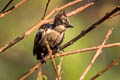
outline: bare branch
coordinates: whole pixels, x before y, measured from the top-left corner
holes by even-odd
[[[42,72],[41,67],[40,67],[37,74],[37,80],[41,80],[42,78]]]
[[[118,16],[120,16],[120,13],[118,13],[110,17],[111,18]]]
[[[47,13],[48,6],[50,2],[50,0],[48,0],[48,1],[45,8],[44,14],[42,18],[43,20],[46,15],[46,11]]]
[[[78,8],[74,10],[70,13],[67,14],[67,16],[72,16],[76,14],[77,13],[78,13],[88,7],[94,4],[93,2],[88,4],[87,4],[84,6]]]
[[[61,54],[58,54],[52,56],[55,58],[61,56],[65,56],[74,54],[79,53],[90,51],[96,50],[100,48],[100,44],[99,46],[88,48],[87,48],[76,50],[65,52]],[[120,46],[120,43],[111,43],[113,44],[108,44],[103,46],[103,48],[110,48]]]
[[[14,0],[10,0],[0,12],[0,13],[4,13],[4,12],[13,1]]]
[[[21,76],[18,80],[23,80],[27,77],[33,72],[34,72],[37,68],[38,70],[41,65],[40,61],[39,63],[35,64],[30,70]]]
[[[61,6],[61,7],[53,9],[45,18],[46,19],[47,19],[51,16],[56,12],[66,8],[71,6],[81,1],[82,0],[75,0],[73,1]],[[53,19],[49,20],[52,21],[53,21]]]
[[[83,6],[76,9],[72,11],[67,14],[68,17],[72,16],[84,10],[90,6],[94,4],[94,2],[90,2],[92,3],[89,3]],[[47,15],[45,19],[49,17],[55,13],[56,12],[61,10],[62,8],[56,8],[52,10],[50,14],[48,14],[48,17]],[[46,24],[47,23],[55,21],[52,19],[48,19],[50,20],[46,20]],[[63,10],[65,8],[67,7],[63,7]]]
[[[120,6],[118,6],[104,16],[99,20],[97,21],[86,29],[86,30],[83,31],[74,38],[65,44],[61,47],[61,50],[72,44],[84,36],[89,32],[96,28],[97,26],[98,28],[98,24],[99,25],[109,18],[109,17],[115,13],[120,10]]]
[[[103,47],[112,33],[112,30],[109,30],[103,42],[100,47],[96,52],[96,53],[92,59],[83,73],[80,77],[80,80],[84,80],[85,77],[88,72],[96,60],[102,52]]]
[[[48,42],[46,40],[45,44],[48,50],[48,53],[50,57],[52,63],[55,70],[56,74],[58,80],[61,80],[59,76],[60,74],[59,75],[58,70],[55,62],[53,57],[52,56],[52,51],[49,46]]]
[[[99,46],[88,48],[76,50],[63,53],[54,55],[51,57],[56,58],[57,57],[69,55],[79,53],[90,51],[96,50],[100,48],[100,44]],[[19,78],[19,80],[23,80],[27,77],[33,72],[41,66],[41,63],[40,62],[36,63],[32,68],[29,69],[31,70],[28,71]],[[120,42],[116,43],[115,43],[104,45],[103,48],[108,48],[120,46]],[[48,56],[45,58],[46,62],[49,58],[50,60],[50,56]]]
[[[61,69],[64,57],[61,57],[60,60],[58,67],[57,65],[58,69],[58,73],[60,74],[59,76],[60,80],[62,79],[61,75],[62,74]],[[58,78],[55,79],[58,80]]]
[[[29,0],[23,0],[21,1],[15,5],[10,8],[6,11],[2,13],[0,13],[0,18],[1,18],[10,13],[17,8]]]
[[[68,7],[81,1],[82,0],[76,0],[74,1],[69,3],[62,6],[58,8],[53,9],[44,19],[45,20],[41,20],[30,29],[28,30],[24,33],[20,35],[20,36],[15,39],[11,41],[5,45],[1,47],[0,48],[0,53],[4,51],[15,44],[28,36],[36,29],[43,24],[51,22],[53,22],[53,19],[46,20],[52,15],[56,12]],[[61,47],[61,50],[72,44],[82,37],[86,35],[86,34],[92,30],[97,27],[97,25],[101,24],[103,22],[109,18],[109,17],[115,13],[120,10],[120,6],[117,7],[110,12],[106,14],[106,15],[96,22],[89,27],[89,28],[84,31],[83,31],[77,36],[73,39]],[[101,47],[101,46],[90,48],[86,48],[82,50],[83,49],[79,50],[76,50],[72,52],[67,52],[62,54],[50,55],[52,56],[51,58],[57,57],[59,56],[63,56],[73,54],[78,52],[82,52],[96,50],[100,48],[101,48],[102,49],[103,48],[113,47],[116,46],[120,46],[120,43],[115,43],[117,44],[104,45],[103,43],[103,46]],[[18,79],[20,80],[23,80],[27,77],[35,70],[42,65],[41,64],[39,61],[36,65],[35,65],[27,72],[22,76]],[[90,3],[86,5],[75,10],[70,12],[70,13],[67,14],[67,16],[72,16],[76,14],[82,10],[83,10],[88,7],[94,4],[92,3]],[[23,3],[27,1],[28,0],[22,0],[21,2],[17,4],[6,12],[1,14],[0,12],[0,18],[7,14],[11,12],[18,7],[23,4]],[[47,55],[46,60],[50,59],[50,56],[48,56]],[[46,12],[45,13],[46,15]]]
[[[102,70],[95,75],[90,79],[88,80],[94,80],[100,76],[105,72],[109,70],[111,68],[117,64],[118,64],[119,60],[120,62],[120,57],[119,57],[112,62],[112,63],[107,66]]]
[[[38,28],[43,24],[45,24],[53,21],[53,19],[47,20],[46,19],[50,17],[49,14],[50,16],[52,12],[53,14],[52,10],[44,19],[44,20],[41,20],[31,28],[22,34],[18,37],[11,41],[1,47],[0,48],[0,53],[1,53],[7,49],[11,47],[20,41],[28,36],[34,31]],[[60,8],[59,7],[57,11],[61,10],[62,9],[64,8],[61,8],[62,6]],[[90,6],[88,6],[83,9],[86,9],[88,7]],[[89,4],[93,5],[90,3],[89,3]],[[68,4],[69,4],[69,3],[68,2]],[[67,4],[66,3],[66,5],[67,5]],[[66,8],[66,7],[65,6],[65,8]],[[79,9],[80,9],[80,8],[79,7]],[[71,10],[71,12],[72,12],[72,11]],[[76,12],[76,14],[77,14],[77,13]]]

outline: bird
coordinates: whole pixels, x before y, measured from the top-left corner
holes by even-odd
[[[35,37],[33,51],[33,55],[36,56],[37,60],[40,60],[42,64],[43,63],[46,63],[45,58],[48,54],[49,56],[47,48],[45,44],[45,41],[47,41],[50,48],[52,50],[56,49],[58,51],[60,50],[60,46],[63,41],[65,33],[65,31],[69,28],[73,28],[72,24],[71,26],[70,24],[68,16],[66,14],[65,10],[61,10],[56,16],[55,15],[54,22],[50,24],[51,23],[44,24],[39,28],[37,32]]]

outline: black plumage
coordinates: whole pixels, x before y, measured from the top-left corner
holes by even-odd
[[[45,62],[44,57],[48,55],[48,51],[45,44],[45,41],[47,41],[51,49],[51,50],[58,49],[59,51],[59,47],[60,45],[63,41],[65,32],[67,29],[68,28],[74,27],[69,24],[69,20],[67,16],[66,15],[65,11],[63,11],[65,10],[61,11],[55,16],[54,23],[52,24],[48,24],[50,23],[42,25],[38,30],[38,33],[37,31],[36,36],[34,42],[33,53],[37,58],[39,60],[43,63]]]

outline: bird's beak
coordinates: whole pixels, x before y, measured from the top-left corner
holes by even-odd
[[[69,25],[67,25],[67,28],[73,28],[75,26]]]

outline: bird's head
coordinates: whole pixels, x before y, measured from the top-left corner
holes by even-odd
[[[71,26],[69,20],[69,19],[65,12],[65,10],[61,10],[55,17],[54,22],[55,27],[61,25],[62,25],[67,28],[73,28],[72,24]]]

